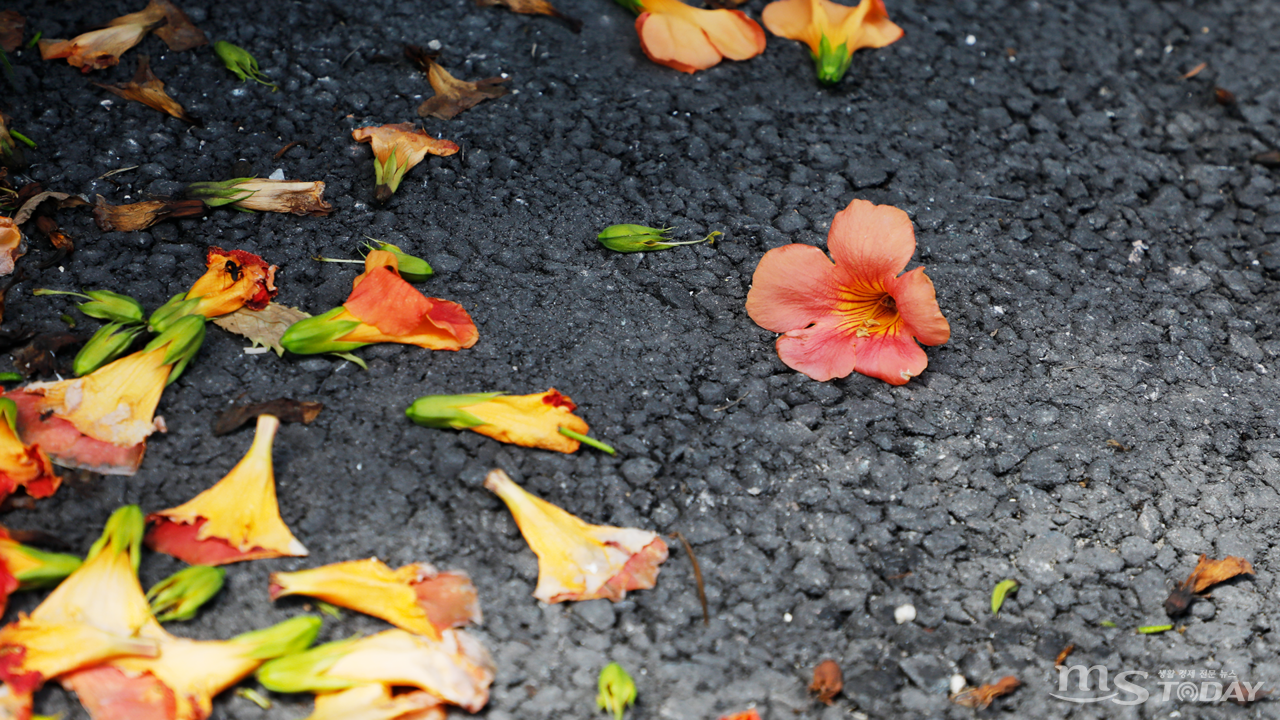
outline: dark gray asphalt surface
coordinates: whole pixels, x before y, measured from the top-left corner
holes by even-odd
[[[282,427],[275,449],[282,514],[312,558],[232,565],[224,594],[180,634],[220,638],[298,613],[302,603],[267,602],[268,573],[376,554],[394,565],[418,560],[469,571],[482,593],[486,640],[500,665],[487,718],[594,718],[595,674],[610,659],[633,671],[641,694],[632,718],[702,719],[757,703],[766,720],[975,716],[935,690],[957,671],[975,685],[1015,673],[1025,685],[979,717],[1280,717],[1275,699],[1246,707],[1161,700],[1159,671],[1225,671],[1280,691],[1276,605],[1280,531],[1277,303],[1280,298],[1280,176],[1248,159],[1280,138],[1280,14],[1271,0],[1074,2],[891,2],[890,14],[907,36],[886,50],[859,52],[841,86],[820,90],[803,45],[771,37],[764,56],[687,76],[645,60],[626,12],[605,0],[558,0],[561,10],[587,21],[579,37],[555,21],[452,2],[182,2],[208,36],[246,46],[282,91],[237,82],[207,48],[172,54],[154,37],[141,45],[173,95],[207,125],[196,130],[92,86],[131,78],[136,58],[90,77],[26,51],[13,59],[21,90],[2,99],[14,127],[39,142],[29,175],[51,188],[123,203],[177,192],[184,182],[225,179],[242,158],[259,174],[328,182],[329,219],[221,211],[137,233],[98,233],[86,212],[59,214],[81,249],[62,267],[36,272],[47,246],[21,263],[37,276],[11,291],[4,324],[58,330],[67,299],[30,297],[34,286],[127,291],[154,307],[198,278],[207,244],[249,249],[282,266],[279,301],[320,313],[345,299],[355,268],[311,262],[311,255],[353,257],[365,234],[400,244],[438,269],[425,292],[463,303],[479,325],[480,343],[458,354],[387,345],[363,351],[369,372],[338,360],[242,354],[246,341],[212,327],[201,355],[160,403],[170,433],[155,437],[138,476],[68,483],[55,497],[0,522],[57,533],[83,552],[116,506],[173,507],[220,478],[249,446],[251,430],[214,439],[211,420],[227,403],[287,396],[326,403],[314,425]],[[821,385],[785,368],[742,307],[759,256],[788,241],[822,245],[831,217],[854,197],[903,207],[917,223],[919,250],[954,332],[922,376],[897,389],[859,375]],[[608,602],[541,606],[531,598],[537,565],[502,504],[479,484],[495,465],[549,500],[593,522],[682,531],[694,545],[706,576],[713,622],[703,627],[688,558],[676,542],[655,589]],[[463,152],[419,165],[385,207],[374,207],[371,151],[349,139],[354,126],[409,121],[430,86],[400,55],[401,43],[442,42],[445,66],[466,79],[509,73],[512,94],[425,129],[463,145]],[[595,434],[620,448],[616,460],[587,449],[569,457],[411,425],[402,412],[417,395],[495,390],[529,393],[553,386],[573,397]],[[1201,554],[1246,556],[1258,571],[1196,604],[1183,632],[1138,636],[1133,627],[1164,623],[1163,598]],[[1148,703],[1074,705],[1058,700],[1054,656],[1074,642],[1073,662],[1147,672]],[[609,254],[593,235],[616,221],[676,226],[682,240],[722,229],[722,242],[644,256]],[[24,2],[30,28],[65,37],[141,6],[142,2]],[[803,691],[813,664],[831,656],[843,664],[847,688],[833,709],[811,703]],[[283,696],[269,712],[230,695],[217,703],[216,718],[302,718],[309,698]],[[75,701],[56,688],[41,694],[37,709],[85,718]],[[992,586],[1008,576],[1024,583],[995,619],[988,608]],[[379,622],[347,613],[323,637],[378,630]],[[145,583],[177,569],[178,562],[150,554],[142,563]],[[1238,114],[1213,102],[1215,84],[1237,94]],[[916,621],[895,625],[893,609],[910,602]]]

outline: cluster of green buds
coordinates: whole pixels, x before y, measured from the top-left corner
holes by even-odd
[[[631,676],[617,662],[612,662],[601,671],[598,681],[599,694],[597,700],[598,708],[614,714],[616,720],[622,720],[627,707],[634,704],[637,698],[637,688]]]
[[[152,612],[159,622],[191,619],[204,604],[220,591],[223,586],[226,572],[223,568],[199,565],[186,568],[159,582],[147,591],[146,598],[150,603]]]
[[[175,295],[163,305],[152,313],[147,322],[149,330],[155,333],[162,333],[172,327],[173,323],[183,317],[194,314],[200,303],[201,298],[186,299],[186,292]]]
[[[379,250],[392,253],[397,259],[399,276],[412,283],[423,282],[434,274],[433,268],[422,258],[406,253],[399,247],[391,243],[372,238],[368,238],[372,243],[365,243],[365,247],[371,250]],[[363,260],[329,258],[323,257],[315,257],[314,260],[322,262],[363,264]]]
[[[668,237],[673,228],[656,228],[632,224],[619,224],[611,226],[600,232],[597,238],[602,245],[611,250],[624,253],[663,250],[682,245],[690,245],[713,241],[715,237],[723,234],[715,230],[702,239],[682,242],[671,242]]]
[[[37,288],[33,293],[38,296],[53,295],[67,295],[87,299],[77,307],[86,316],[107,321],[108,324],[99,329],[82,348],[73,360],[73,370],[78,377],[85,375],[124,355],[142,332],[145,313],[141,303],[128,296],[105,290],[93,290],[82,293]]]
[[[224,41],[218,41],[212,46],[215,52],[229,70],[241,80],[251,80],[270,87],[275,91],[278,90],[278,86],[271,82],[261,72],[257,61],[249,52],[240,47]]]
[[[188,315],[178,319],[165,331],[153,339],[145,346],[144,351],[149,352],[165,346],[164,364],[174,365],[166,385],[171,384],[178,378],[201,347],[206,333],[206,319],[201,315]]]

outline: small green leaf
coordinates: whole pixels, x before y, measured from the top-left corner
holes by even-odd
[[[1017,590],[1020,584],[1016,581],[1011,579],[1007,579],[998,583],[993,590],[991,601],[991,609],[994,616],[998,613],[1008,594]]]
[[[1173,629],[1173,625],[1170,624],[1166,625],[1155,625],[1138,627],[1137,632],[1141,634],[1156,634],[1165,632]]]
[[[1118,627],[1116,623],[1112,621],[1108,620],[1104,620],[1099,623],[1101,626],[1109,628],[1114,628]]]
[[[622,720],[627,707],[635,704],[637,696],[637,689],[631,676],[617,662],[612,662],[600,672],[598,683],[599,694],[597,700],[598,708],[614,714],[616,720]]]
[[[264,710],[270,710],[274,704],[270,699],[253,689],[241,687],[235,690],[236,695],[250,701],[259,707]]]
[[[21,381],[25,378],[19,373],[13,372],[4,372],[0,374],[0,382],[14,382]]]

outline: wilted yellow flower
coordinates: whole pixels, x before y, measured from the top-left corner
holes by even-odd
[[[278,293],[274,280],[278,267],[269,264],[258,255],[240,250],[224,250],[218,247],[209,247],[206,254],[206,271],[185,294],[176,295],[150,316],[149,325],[153,332],[162,332],[183,316],[195,314],[213,318],[232,313],[244,307],[254,310],[263,310]]]
[[[46,679],[123,656],[158,657],[159,645],[155,640],[112,633],[86,623],[44,623],[24,615],[0,630],[0,677],[21,689],[25,683],[35,683],[36,688]]]
[[[475,587],[463,572],[440,572],[429,564],[411,564],[394,570],[375,558],[332,564],[303,571],[274,573],[270,577],[270,596],[272,600],[289,595],[305,595],[383,619],[398,627],[436,640],[440,640],[440,630],[482,620]]]
[[[443,701],[431,694],[423,691],[416,691],[392,695],[390,687],[382,684],[367,684],[336,692],[320,694],[316,696],[314,712],[304,720],[444,720],[447,714]]]
[[[526,540],[539,559],[539,577],[534,596],[547,603],[604,598],[619,602],[631,590],[652,588],[661,564],[668,556],[667,544],[653,532],[631,528],[591,525],[556,506],[526,492],[503,471],[495,469],[488,474],[485,485],[506,503]]]
[[[247,560],[288,556],[305,556],[309,552],[291,533],[280,516],[273,473],[272,444],[280,422],[275,416],[264,414],[258,417],[255,439],[247,454],[221,481],[183,505],[153,514],[148,519],[155,524],[145,539],[149,548],[174,556],[192,565],[218,565]]]
[[[575,452],[580,446],[580,440],[563,434],[562,429],[583,436],[590,430],[587,423],[572,413],[577,407],[568,397],[553,388],[545,392],[519,396],[508,396],[501,393],[481,393],[465,395],[437,395],[420,397],[406,411],[406,415],[416,423],[427,427],[468,429],[502,442],[568,453]]]

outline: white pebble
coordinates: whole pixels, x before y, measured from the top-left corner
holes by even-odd
[[[788,612],[789,613],[784,613],[783,620],[788,623],[792,622],[793,618],[792,614]]]
[[[285,180],[285,174],[283,169],[276,169],[269,177],[270,180],[281,181]]]
[[[966,678],[962,675],[957,673],[952,675],[950,679],[950,691],[951,695],[955,695],[965,688],[967,684]]]
[[[895,622],[899,625],[914,621],[916,617],[916,610],[914,606],[910,604],[905,604],[895,608],[894,615]]]
[[[966,36],[965,41],[966,45],[973,46],[976,42],[976,37],[971,34]]]

